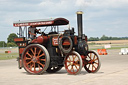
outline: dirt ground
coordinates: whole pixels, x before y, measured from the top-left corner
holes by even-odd
[[[64,68],[58,72],[53,74],[45,73],[41,75],[31,75],[27,73],[24,69],[18,69],[18,67],[16,59],[8,60],[1,60],[0,63],[0,85],[128,85],[128,55],[119,55],[119,51],[121,50],[108,50],[108,55],[104,55],[100,56],[101,60],[101,66],[100,70],[96,73],[92,74],[88,73],[84,70],[84,68],[82,69],[81,74],[77,75],[68,75],[68,74]]]

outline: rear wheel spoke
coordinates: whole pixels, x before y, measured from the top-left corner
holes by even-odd
[[[35,63],[33,63],[34,65],[34,72],[36,72],[36,68]]]
[[[44,66],[45,65],[39,62],[36,63],[40,64],[43,68]]]
[[[42,53],[39,57],[38,55],[38,58],[44,56],[46,54]]]
[[[31,58],[27,58],[26,56],[26,60],[31,60]]]
[[[28,65],[33,62],[31,61],[30,61],[26,64]]]
[[[39,50],[38,55],[39,56],[41,52],[41,50]]]
[[[32,48],[30,49],[34,56],[34,52]]]
[[[37,48],[35,46],[34,50],[35,48],[34,56],[36,56],[36,52]]]
[[[39,59],[42,61],[46,61],[46,59]]]
[[[31,56],[28,52],[26,54],[30,57],[32,58],[32,54]]]

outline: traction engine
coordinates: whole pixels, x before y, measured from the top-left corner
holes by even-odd
[[[19,48],[19,57],[17,58],[19,67],[20,70],[23,67],[28,73],[33,74],[41,74],[45,72],[45,71],[49,73],[54,73],[60,70],[61,70],[62,67],[65,67],[66,71],[70,74],[77,74],[81,72],[82,67],[84,67],[85,70],[90,73],[94,73],[98,71],[100,67],[100,60],[98,54],[94,51],[89,51],[87,41],[87,37],[84,33],[83,35],[82,18],[83,11],[82,13],[82,11],[78,11],[77,14],[78,33],[78,37],[76,34],[75,36],[74,28],[65,30],[61,34],[59,30],[60,29],[59,26],[68,25],[69,23],[69,21],[68,20],[64,18],[60,18],[44,20],[38,20],[22,21],[14,22],[13,25],[15,27],[19,27],[19,34],[18,32],[19,37],[14,39],[14,40],[17,44]],[[45,27],[45,30],[42,32],[37,32],[39,36],[34,38],[35,39],[30,39],[28,35],[28,27],[30,27],[33,29],[39,27]],[[47,33],[43,32],[49,27],[51,27],[51,31]]]

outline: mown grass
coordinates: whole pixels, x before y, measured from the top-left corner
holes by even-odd
[[[3,60],[14,59],[18,57],[18,53],[0,53],[0,60]]]

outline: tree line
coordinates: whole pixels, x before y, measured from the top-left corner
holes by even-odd
[[[8,36],[7,40],[7,44],[5,41],[0,41],[0,47],[16,47],[17,46],[15,42],[14,43],[14,38],[15,38],[19,37],[14,33],[12,33]]]
[[[88,41],[97,41],[110,40],[128,40],[128,37],[109,37],[105,35],[104,34],[101,38],[97,37],[92,37],[88,38]]]

